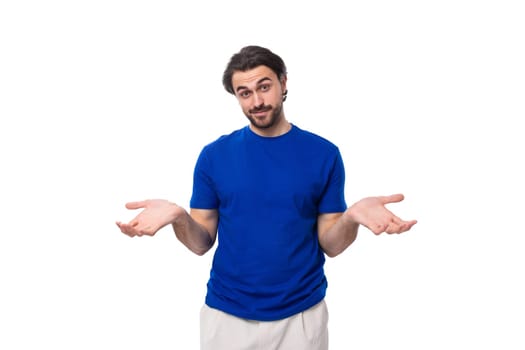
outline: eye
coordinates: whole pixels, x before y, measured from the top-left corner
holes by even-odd
[[[250,95],[250,91],[246,90],[244,90],[240,92],[239,95],[240,97],[245,98],[249,97]]]
[[[260,86],[260,90],[264,92],[269,90],[270,89],[270,85],[268,84],[264,84]]]

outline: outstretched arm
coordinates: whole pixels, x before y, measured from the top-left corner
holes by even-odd
[[[320,215],[318,219],[318,232],[320,245],[328,256],[335,257],[344,251],[356,239],[358,230],[361,224],[371,230],[376,235],[383,233],[393,234],[408,231],[418,221],[414,220],[406,221],[399,218],[386,208],[387,204],[399,202],[405,198],[402,194],[396,194],[388,196],[369,197],[362,199],[351,206],[343,213],[332,213]]]
[[[186,210],[179,206],[166,200],[160,199],[126,203],[126,208],[134,210],[137,209],[143,209],[135,218],[128,223],[116,222],[121,231],[131,237],[147,235],[152,236],[156,234],[161,228],[171,224],[178,239],[193,252],[199,255],[203,255],[213,246],[216,236],[218,220],[217,210],[200,210],[192,209],[191,216]]]

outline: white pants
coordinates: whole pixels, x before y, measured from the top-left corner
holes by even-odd
[[[328,310],[324,300],[307,310],[282,320],[266,322],[242,319],[204,305],[201,310],[200,317],[200,338],[201,350],[328,350]]]

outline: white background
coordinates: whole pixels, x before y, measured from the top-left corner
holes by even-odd
[[[289,121],[328,138],[340,146],[347,170],[346,196],[349,204],[365,196],[402,192],[406,200],[390,208],[404,218],[420,220],[408,234],[377,237],[363,228],[353,247],[326,263],[332,349],[525,349],[524,225],[523,129],[525,86],[525,14],[516,1],[247,1],[7,1],[0,3],[0,229],[0,349],[198,349],[198,313],[203,302],[212,252],[198,258],[181,245],[167,227],[154,237],[130,238],[120,233],[114,221],[131,219],[136,213],[125,210],[124,202],[149,198],[167,198],[187,208],[191,192],[193,166],[202,145],[247,123],[234,97],[222,90],[222,72],[230,56],[246,44],[265,45],[283,57],[289,69],[289,97],[284,107]]]

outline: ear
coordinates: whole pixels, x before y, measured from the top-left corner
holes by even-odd
[[[287,76],[285,75],[280,79],[281,85],[283,99],[281,100],[284,102],[286,100],[288,92],[286,85],[287,80]]]
[[[288,76],[284,75],[280,78],[281,86],[283,93],[287,90],[286,85],[287,81],[287,77]]]

